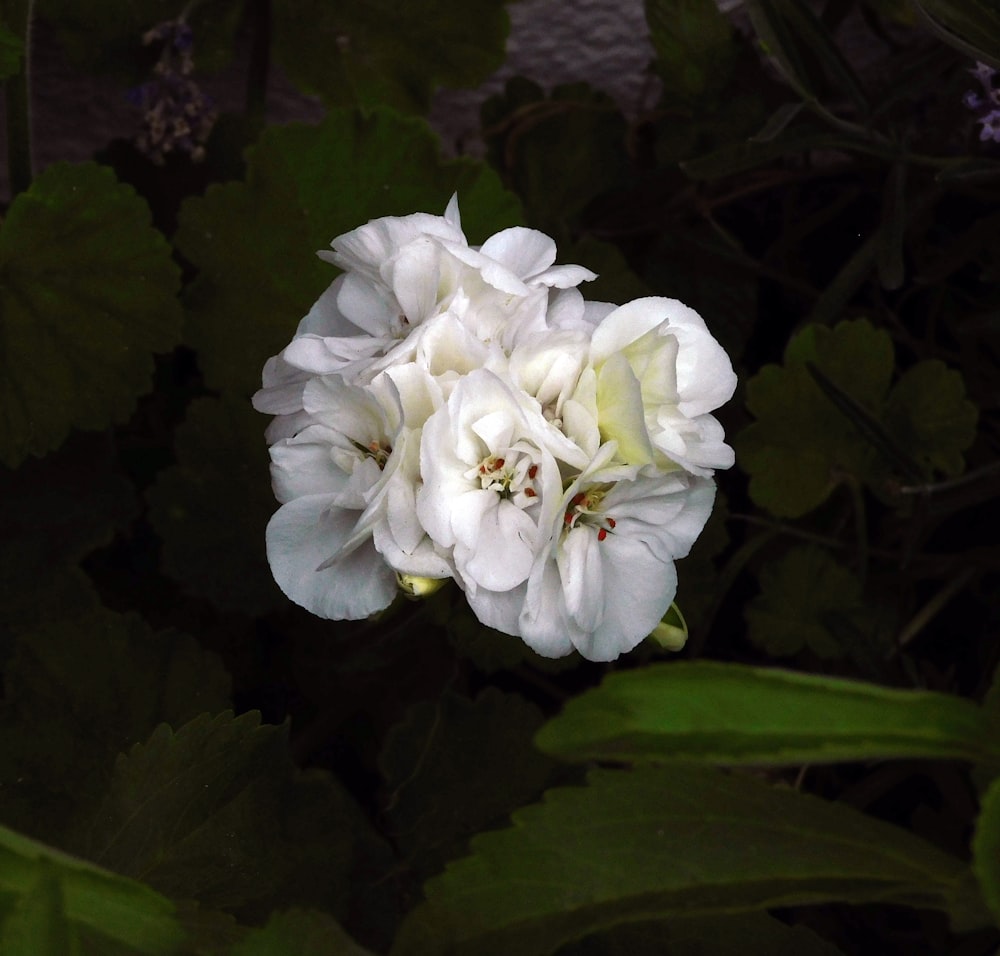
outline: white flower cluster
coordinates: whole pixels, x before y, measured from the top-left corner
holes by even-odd
[[[556,244],[541,232],[519,227],[502,230],[477,248],[467,244],[454,197],[442,217],[424,214],[378,219],[337,238],[321,256],[344,270],[303,318],[290,344],[266,364],[254,407],[275,417],[268,430],[275,495],[281,505],[267,528],[267,552],[275,579],[289,598],[323,618],[360,619],[387,607],[402,584],[455,579],[481,623],[521,638],[539,654],[553,658],[577,650],[592,660],[612,660],[650,634],[673,601],[676,585],[675,559],[685,556],[709,517],[714,497],[713,470],[734,463],[720,424],[710,413],[731,397],[737,382],[728,358],[697,313],[675,300],[650,296],[619,307],[585,300],[576,286],[596,276],[578,265],[555,266]]]

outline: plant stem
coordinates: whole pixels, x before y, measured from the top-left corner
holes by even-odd
[[[33,0],[12,0],[5,5],[9,29],[17,35],[24,37],[24,49],[19,71],[5,81],[4,86],[6,113],[6,131],[8,146],[8,173],[12,199],[29,187],[33,178],[31,134],[29,72]]]

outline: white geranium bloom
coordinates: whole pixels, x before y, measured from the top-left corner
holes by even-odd
[[[631,649],[651,633],[674,600],[677,581],[674,561],[687,555],[711,512],[716,487],[711,480],[678,472],[654,476],[636,475],[633,467],[613,464],[617,449],[609,442],[588,469],[565,491],[545,548],[540,551],[527,580],[514,591],[499,593],[481,590],[467,596],[479,619],[502,631],[518,635],[539,654],[549,657],[563,656],[575,648],[587,659],[608,661]]]
[[[607,314],[595,328],[591,342],[591,361],[599,375],[599,412],[602,434],[619,442],[629,461],[645,464],[653,461],[654,448],[676,466],[707,477],[716,468],[730,467],[734,460],[732,449],[724,443],[721,426],[709,413],[731,398],[737,382],[727,355],[696,312],[676,300],[650,296],[628,303]],[[659,461],[657,467],[669,467],[667,462]]]
[[[579,466],[583,457],[577,448],[545,419],[538,404],[486,369],[471,372],[458,382],[446,403],[427,420],[422,433],[420,468],[423,484],[417,495],[417,514],[428,535],[439,547],[452,550],[458,580],[470,594],[480,587],[500,591],[512,589],[526,579],[562,494],[562,480],[557,456]]]

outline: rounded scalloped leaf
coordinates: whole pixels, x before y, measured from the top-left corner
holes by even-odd
[[[248,405],[208,397],[194,400],[176,434],[177,464],[162,471],[147,493],[152,525],[163,541],[162,563],[164,571],[189,593],[206,598],[222,609],[254,615],[288,603],[272,580],[265,552],[265,526],[276,507],[269,482],[268,455],[263,433],[266,420]]]
[[[767,365],[747,385],[747,406],[757,420],[738,435],[734,443],[740,465],[750,476],[750,494],[755,503],[778,516],[800,517],[824,502],[836,483],[838,470],[862,477],[867,474],[877,453],[849,418],[829,400],[810,373],[806,363],[812,363],[843,392],[874,415],[879,415],[889,387],[894,365],[893,346],[888,334],[871,326],[867,321],[841,322],[834,330],[811,325],[789,341],[783,366]]]
[[[0,461],[14,466],[30,454],[41,455],[62,443],[71,428],[98,429],[129,418],[138,396],[150,388],[154,352],[163,352],[177,343],[182,315],[177,296],[180,276],[163,236],[151,227],[149,209],[129,186],[118,183],[111,171],[95,164],[72,165],[60,162],[38,176],[30,188],[15,199],[0,229],[0,446]]]
[[[423,113],[429,106],[432,92],[439,87],[472,87],[484,80],[503,63],[509,23],[503,4],[494,0],[411,0],[405,4],[386,0],[367,0],[363,3],[340,4],[314,0],[301,0],[294,4],[275,4],[273,10],[276,53],[292,80],[306,91],[319,94],[329,105],[373,107],[382,104]]]
[[[847,626],[851,614],[856,611],[861,601],[862,587],[856,576],[818,547],[806,546],[792,549],[783,557],[764,566],[760,576],[761,593],[748,604],[745,613],[750,641],[775,656],[790,656],[807,649],[823,659],[843,657],[845,652],[838,625]]]
[[[440,159],[437,139],[424,121],[404,118],[384,110],[365,115],[351,111],[335,111],[319,126],[295,125],[267,130],[248,155],[248,181],[212,186],[203,197],[188,199],[182,209],[175,244],[200,272],[190,291],[188,341],[198,350],[200,366],[210,386],[246,398],[259,387],[263,363],[287,344],[298,322],[338,272],[314,256],[336,236],[379,216],[428,212],[442,215],[450,196],[457,190],[464,228],[471,242],[481,242],[492,232],[520,222],[518,201],[503,189],[496,174],[477,161]]]

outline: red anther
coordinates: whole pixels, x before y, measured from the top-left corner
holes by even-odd
[[[495,459],[495,463],[494,468],[496,469],[500,469],[504,467],[505,460],[503,458]]]
[[[480,474],[485,474],[486,472],[486,468],[485,464],[481,464],[478,470]]]
[[[608,516],[606,519],[608,526],[612,529],[616,527],[616,523],[614,519]]]
[[[570,503],[572,506],[576,506],[580,504],[586,497],[585,493],[580,493],[576,494],[571,500]]]
[[[529,479],[533,479],[537,476],[538,465],[533,463],[529,468],[527,472]]]
[[[598,541],[600,542],[605,540],[607,536],[607,529],[601,528],[598,532]]]
[[[568,511],[564,515],[564,524],[572,524],[574,517]]]
[[[526,496],[532,498],[537,496],[535,491],[531,488],[526,488],[524,492]]]

